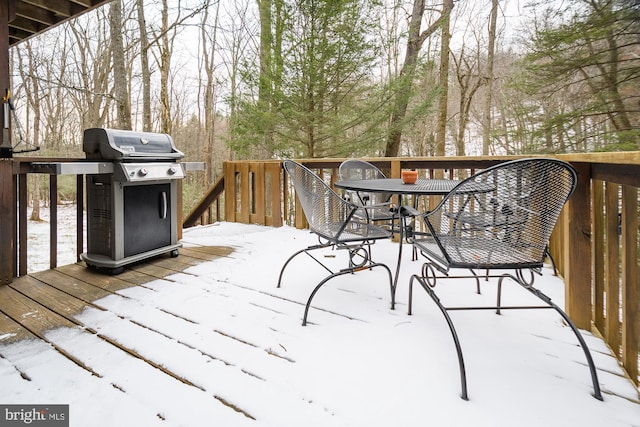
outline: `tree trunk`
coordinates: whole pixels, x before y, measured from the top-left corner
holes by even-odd
[[[122,34],[122,19],[121,0],[116,0],[111,3],[109,19],[110,26],[114,84],[117,109],[117,124],[120,129],[132,130],[130,101],[126,71],[125,66],[125,59]]]
[[[496,26],[498,6],[499,0],[492,0],[492,6],[490,14],[487,55],[487,65],[486,78],[487,84],[484,101],[483,112],[483,146],[482,155],[488,155],[492,129],[491,121],[492,93],[492,87],[494,76],[493,68],[495,52]]]
[[[202,46],[202,62],[206,76],[204,92],[204,124],[205,128],[204,143],[204,158],[206,165],[206,181],[205,183],[208,188],[213,182],[213,156],[215,137],[215,77],[214,73],[217,30],[217,13],[218,9],[216,9],[216,16],[215,20],[213,34],[207,35],[206,27],[206,23],[208,19],[208,8],[206,8],[204,14],[201,30]],[[209,35],[212,38],[210,47],[211,51],[209,51],[208,39]],[[216,6],[219,8],[219,1]]]
[[[168,18],[168,4],[167,0],[162,0],[162,8],[161,19],[162,23],[159,47],[160,53],[159,63],[160,73],[160,88],[161,118],[161,132],[171,134],[172,129],[169,94],[169,80],[171,53],[171,48],[168,33],[169,29]]]
[[[143,131],[148,132],[152,132],[151,119],[151,72],[149,66],[149,62],[148,53],[149,45],[146,27],[146,21],[144,13],[144,0],[136,0],[138,24],[140,33],[140,47],[141,65],[142,87],[143,113]]]
[[[272,0],[257,0],[259,9],[260,29],[260,36],[259,59],[260,64],[258,90],[258,108],[265,117],[269,117],[272,110],[272,65],[273,55],[272,48],[273,44],[272,21]],[[270,119],[266,119],[262,135],[263,139],[259,152],[253,154],[262,157],[268,157],[273,138]]]
[[[424,0],[414,0],[413,9],[412,11],[405,57],[400,73],[395,95],[393,110],[391,114],[391,118],[385,152],[385,156],[390,157],[395,157],[399,154],[402,135],[403,125],[406,115],[407,109],[411,95],[412,82],[416,64],[420,50],[425,40],[437,30],[443,22],[446,16],[447,22],[451,11],[454,5],[452,0],[446,0],[440,17],[431,26],[421,33],[420,30],[425,8]]]
[[[444,9],[450,11],[444,15],[441,24],[442,38],[440,59],[439,88],[440,92],[438,106],[438,118],[436,128],[436,156],[445,156],[446,131],[447,117],[449,66],[449,48],[451,37],[449,29],[450,25],[450,12],[453,8],[453,0],[444,0]]]

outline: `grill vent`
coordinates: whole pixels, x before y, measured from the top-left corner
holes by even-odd
[[[110,210],[106,209],[100,209],[96,208],[92,210],[92,217],[98,219],[111,220],[112,216],[112,214]]]

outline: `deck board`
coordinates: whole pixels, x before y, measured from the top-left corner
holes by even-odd
[[[3,313],[0,313],[0,331],[3,331],[0,335],[0,342],[5,343],[11,343],[22,340],[29,339],[36,339],[37,337],[30,332],[19,323],[15,321],[8,316]]]
[[[40,304],[21,292],[23,288],[28,291],[35,280],[31,276],[26,276],[16,285],[0,287],[0,301],[2,301],[2,312],[34,334],[39,337],[43,337],[46,331],[56,328],[63,327],[72,327],[77,326],[67,319],[57,314],[52,310]],[[49,302],[55,305],[55,300]]]
[[[31,275],[40,281],[58,290],[74,297],[86,303],[90,303],[98,299],[108,296],[111,292],[74,277],[68,275],[60,271],[52,270],[48,270]],[[86,277],[90,280],[91,276]]]
[[[135,286],[135,284],[125,280],[119,276],[111,276],[97,273],[80,264],[72,264],[60,267],[56,270],[70,277],[76,279],[89,283],[111,293]]]

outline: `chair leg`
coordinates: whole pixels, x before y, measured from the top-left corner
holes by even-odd
[[[324,248],[332,246],[331,244],[319,244],[321,245],[316,245],[305,248],[300,250],[296,252],[288,258],[281,269],[278,280],[277,284],[277,288],[280,288],[283,275],[286,268],[291,261],[300,254],[305,253],[317,262],[324,268],[331,273],[333,272],[325,266],[308,253],[308,252],[312,250]]]
[[[321,287],[331,279],[342,275],[364,270],[367,269],[372,269],[375,267],[383,267],[387,271],[391,290],[392,308],[393,308],[395,301],[395,292],[391,270],[384,264],[374,263],[363,267],[351,268],[347,268],[331,274],[318,283],[311,293],[305,306],[303,318],[302,326],[306,326],[309,309],[312,301],[315,295]]]
[[[501,313],[500,309],[501,307],[501,299],[502,283],[504,278],[507,277],[512,277],[509,275],[504,275],[500,277],[498,281],[497,292],[497,293],[496,314],[500,315]]]
[[[477,294],[481,294],[480,284],[480,280],[479,277],[475,271],[476,270],[470,269],[469,270],[475,278],[476,282],[476,288]],[[488,280],[489,272],[489,270],[487,269],[485,274],[486,278],[486,280]]]
[[[462,351],[459,339],[455,328],[446,308],[442,304],[432,288],[419,276],[413,275],[410,280],[410,292],[411,294],[412,285],[414,280],[418,281],[438,307],[444,316],[446,320],[453,338],[456,349],[458,359],[461,385],[461,398],[464,400],[469,400],[467,388],[466,373]]]
[[[581,334],[565,312],[558,306],[546,295],[537,289],[517,282],[523,287],[543,301],[560,314],[560,315],[569,326],[578,340],[587,360],[588,365],[593,385],[594,392],[593,396],[597,399],[601,401],[603,400],[597,375],[597,371],[590,352]]]

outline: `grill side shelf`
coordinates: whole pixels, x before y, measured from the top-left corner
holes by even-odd
[[[111,162],[35,162],[31,164],[31,173],[38,173],[54,175],[72,175],[95,174],[109,174],[114,172],[114,164]]]

